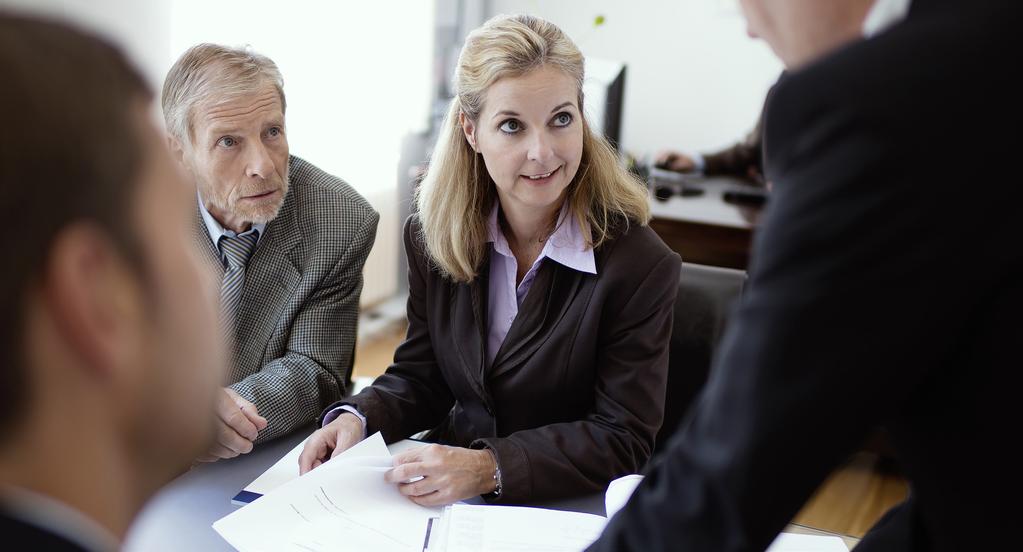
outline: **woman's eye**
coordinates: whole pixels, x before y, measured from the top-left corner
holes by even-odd
[[[566,112],[557,114],[553,120],[555,126],[563,127],[571,124],[573,120],[572,115]]]
[[[237,143],[235,139],[229,136],[225,136],[218,141],[218,145],[227,148],[233,147]]]
[[[513,134],[521,130],[521,125],[519,121],[512,119],[506,121],[499,127],[502,132],[509,134]]]

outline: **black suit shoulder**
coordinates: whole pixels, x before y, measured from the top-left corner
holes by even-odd
[[[0,534],[3,538],[4,546],[11,546],[18,550],[34,550],[50,552],[89,552],[88,550],[75,543],[55,534],[46,531],[38,527],[9,516],[5,512],[0,512]]]
[[[602,267],[617,267],[623,263],[631,267],[631,271],[643,274],[666,257],[672,256],[678,257],[648,225],[641,225],[635,222],[631,222],[626,226],[621,227],[613,237],[595,250],[596,260],[599,274]]]
[[[628,226],[619,228],[614,237],[595,249],[597,295],[604,304],[603,312],[609,321],[617,317],[631,304],[634,309],[652,311],[662,308],[664,302],[673,304],[678,289],[681,270],[681,257],[668,247],[650,227],[632,222]]]
[[[978,134],[979,140],[965,140],[970,132],[990,134],[990,117],[1009,119],[1018,116],[1020,110],[1014,73],[1000,68],[1018,62],[1019,46],[1012,42],[1020,22],[1020,3],[983,0],[971,3],[969,10],[918,10],[917,16],[869,39],[857,41],[794,73],[778,84],[771,99],[766,131],[770,170],[779,171],[816,153],[805,149],[828,142],[829,133],[844,134],[851,128],[871,134],[881,148],[908,136],[912,139],[907,143],[936,158],[936,167],[946,153],[965,159],[975,155],[982,160],[991,144]],[[781,150],[771,146],[785,144]]]
[[[656,266],[670,257],[679,259],[678,254],[671,250],[649,226],[631,222],[627,224],[621,224],[613,232],[612,237],[595,250],[595,260],[598,274],[609,272],[616,275],[622,275],[631,280],[642,281]],[[411,261],[417,263],[424,272],[430,271],[437,272],[432,266],[422,232],[422,226],[417,214],[412,214],[406,219],[403,232],[406,251]]]

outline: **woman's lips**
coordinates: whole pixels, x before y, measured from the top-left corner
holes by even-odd
[[[555,176],[557,176],[562,167],[559,167],[547,173],[542,173],[534,175],[521,175],[521,177],[528,183],[532,185],[543,185],[552,181]]]

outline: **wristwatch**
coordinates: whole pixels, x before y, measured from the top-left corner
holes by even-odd
[[[502,491],[502,477],[500,465],[495,452],[491,448],[487,447],[485,450],[490,453],[494,460],[495,466],[495,471],[493,476],[495,483],[495,487],[494,491],[484,496],[486,498],[495,498],[499,497]]]

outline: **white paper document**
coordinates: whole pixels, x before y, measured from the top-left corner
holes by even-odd
[[[435,525],[438,534],[430,541],[429,552],[580,552],[597,539],[608,521],[605,517],[591,514],[535,508],[460,504],[455,504],[446,509],[439,523]]]
[[[247,485],[232,498],[232,504],[243,506],[268,493],[287,482],[299,476],[299,458],[308,438],[301,442],[257,478]],[[386,448],[394,455],[415,448],[423,446],[424,442],[408,439],[389,444]]]
[[[767,550],[767,552],[849,552],[849,549],[841,538],[833,536],[824,536],[788,533],[781,533]]]
[[[616,513],[624,507],[637,487],[643,481],[643,476],[638,474],[630,474],[611,481],[605,493],[605,511],[608,518],[612,518]]]
[[[267,494],[214,523],[213,528],[240,552],[268,552],[287,551],[320,552],[378,550],[384,552],[422,551],[429,519],[440,515],[441,510],[418,506],[399,493],[396,486],[385,481],[384,474],[392,465],[391,457],[381,435],[377,433],[306,475],[288,481]]]
[[[232,503],[241,506],[245,505],[277,488],[287,482],[299,476],[299,458],[307,439],[305,439],[296,446],[267,470],[232,498]]]

